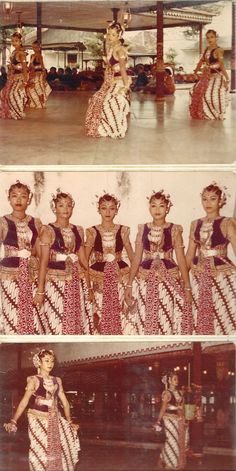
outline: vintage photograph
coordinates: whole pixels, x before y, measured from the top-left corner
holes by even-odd
[[[235,162],[236,143],[234,125],[236,115],[235,22],[236,9],[234,0],[158,0],[78,0],[80,1],[50,2],[44,1],[0,2],[1,17],[0,48],[1,71],[0,80],[0,138],[1,164],[15,165],[49,164],[108,165],[121,164],[220,164]]]
[[[230,172],[96,172],[3,172],[1,176],[3,195],[1,202],[0,239],[2,244],[1,255],[1,300],[2,304],[1,325],[3,334],[56,334],[149,335],[234,334],[236,329],[235,321],[236,307],[235,291],[236,287],[236,271],[235,174]]]
[[[10,344],[5,342],[0,344],[1,360],[1,447],[0,470],[5,471],[51,470],[110,471],[150,471],[160,469],[210,470],[231,471],[235,470],[235,345],[227,341],[171,342],[141,341],[115,342],[99,342]]]

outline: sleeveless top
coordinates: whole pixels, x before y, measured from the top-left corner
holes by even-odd
[[[57,408],[57,403],[59,391],[62,386],[60,378],[55,377],[51,376],[45,379],[39,375],[34,375],[36,376],[31,376],[27,378],[27,383],[32,380],[34,381],[35,390],[32,397],[30,401],[30,410],[37,412],[43,413],[47,413],[51,408]],[[28,390],[28,383],[25,389]]]
[[[122,258],[122,252],[124,248],[124,245],[121,233],[123,227],[128,230],[125,226],[120,225],[115,233],[112,231],[106,231],[100,232],[98,227],[94,226],[92,228],[96,233],[93,247],[94,251],[94,256],[96,261],[90,267],[91,269],[99,272],[103,272],[105,267],[105,263],[116,261],[120,270],[129,266]],[[92,230],[90,228],[88,231]]]
[[[54,234],[54,240],[50,247],[50,251],[48,267],[50,269],[62,271],[66,270],[67,266],[66,259],[64,256],[64,260],[58,260],[60,257],[57,256],[57,254],[67,255],[69,257],[70,254],[76,254],[79,250],[82,244],[82,239],[79,233],[78,229],[75,225],[71,225],[68,229],[68,237],[67,241],[63,236],[63,230],[51,223],[48,226],[51,228]]]

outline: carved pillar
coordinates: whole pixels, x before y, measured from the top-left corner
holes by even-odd
[[[203,427],[202,414],[201,407],[202,409],[201,399],[202,377],[202,357],[201,342],[193,342],[193,357],[192,378],[194,397],[194,401],[196,408],[196,412],[195,417],[192,423],[191,432],[191,448],[194,456],[200,458],[203,454]]]
[[[156,70],[156,99],[159,100],[163,100],[164,98],[164,70],[163,47],[164,36],[163,29],[163,22],[164,6],[163,1],[157,1],[157,16],[156,20],[157,32],[157,47]]]

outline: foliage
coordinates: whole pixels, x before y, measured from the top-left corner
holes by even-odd
[[[175,63],[175,58],[176,58],[178,54],[176,50],[173,48],[169,48],[168,52],[165,53],[165,56],[166,62],[173,63]]]
[[[199,5],[193,6],[190,8],[203,11],[214,14],[215,15],[219,15],[222,11],[225,5],[225,1],[222,1],[211,4],[205,5]],[[183,31],[183,36],[184,35],[186,39],[188,39],[192,40],[197,39],[199,33],[199,29],[198,26],[189,26],[188,28]]]
[[[93,58],[98,58],[103,56],[103,49],[104,37],[102,33],[93,33],[93,34],[84,40],[85,45],[87,48],[88,52],[90,52]]]

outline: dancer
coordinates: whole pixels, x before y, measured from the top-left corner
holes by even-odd
[[[8,118],[17,120],[26,117],[24,112],[27,99],[26,90],[28,79],[28,72],[26,62],[26,55],[22,46],[22,37],[20,33],[16,32],[11,37],[11,42],[14,49],[10,58],[10,64],[8,72],[7,82],[0,95],[0,117],[4,119]]]
[[[124,138],[128,128],[128,116],[130,109],[130,101],[129,94],[131,82],[131,78],[127,74],[126,69],[127,57],[127,50],[122,41],[123,29],[119,23],[114,22],[107,28],[106,43],[106,59],[105,57],[106,66],[104,82],[100,90],[94,94],[90,100],[86,116],[85,125],[86,135],[93,137],[101,137]]]
[[[0,242],[4,248],[4,254],[0,264],[0,292],[2,311],[2,330],[4,334],[34,334],[38,332],[36,311],[33,304],[33,295],[36,289],[36,280],[38,272],[38,267],[37,258],[39,255],[39,235],[42,224],[40,220],[26,214],[26,211],[31,202],[33,196],[28,186],[19,181],[11,185],[8,191],[8,197],[12,210],[11,214],[0,217]]]
[[[33,396],[33,404],[28,410],[27,414],[28,418],[28,432],[30,444],[29,453],[29,465],[30,471],[73,471],[78,460],[78,453],[80,449],[79,439],[77,433],[79,426],[71,420],[69,404],[64,392],[61,379],[50,374],[54,366],[55,360],[55,356],[52,350],[43,349],[34,355],[33,359],[33,363],[37,370],[38,374],[28,377],[27,382],[26,391],[19,404],[13,417],[9,422],[4,424],[5,430],[9,433],[16,433],[17,429],[17,423]],[[59,398],[61,402],[64,410],[65,418],[59,413],[57,402]]]
[[[166,439],[161,453],[159,462],[160,468],[169,469],[185,469],[186,465],[186,456],[188,437],[188,430],[185,424],[184,405],[184,400],[182,392],[178,388],[179,380],[177,374],[173,371],[171,371],[162,377],[162,381],[165,385],[165,389],[162,394],[162,403],[158,419],[154,427],[158,429],[161,425],[161,421],[163,420]]]
[[[213,30],[208,30],[206,34],[208,45],[203,54],[194,71],[196,75],[203,65],[203,71],[198,82],[195,84],[190,92],[191,101],[190,106],[190,111],[191,117],[196,119],[223,120],[225,117],[227,102],[227,93],[229,86],[229,78],[224,65],[223,58],[224,53],[223,49],[218,46],[217,41],[217,33]]]
[[[106,193],[98,199],[98,211],[101,217],[101,224],[91,227],[87,229],[86,248],[86,252],[87,258],[91,260],[90,271],[91,281],[93,282],[94,300],[94,305],[93,309],[95,325],[99,334],[115,335],[135,333],[135,325],[126,319],[124,303],[124,291],[129,271],[129,267],[124,258],[124,248],[130,261],[132,261],[133,256],[133,252],[129,238],[129,227],[114,223],[114,219],[118,212],[120,203],[115,196]]]
[[[133,299],[137,300],[137,312],[140,334],[192,334],[191,290],[184,252],[184,248],[182,236],[182,227],[166,221],[166,217],[172,205],[170,197],[162,190],[154,193],[149,199],[149,210],[152,217],[152,222],[140,225],[136,240],[136,247],[134,259],[131,268],[125,295],[126,302],[132,309]],[[138,272],[138,282],[134,288],[134,299],[132,295],[132,283]],[[173,258],[173,250],[175,253],[178,265]]]
[[[196,220],[191,223],[189,246],[186,257],[188,266],[191,270],[192,276],[193,297],[194,301],[193,305],[195,328],[196,334],[232,334],[236,332],[236,267],[229,259],[227,255],[227,248],[230,242],[236,256],[236,220],[232,218],[221,216],[220,213],[221,208],[226,204],[227,198],[224,189],[222,189],[214,182],[204,188],[201,195],[202,203],[206,216]]]
[[[44,65],[43,58],[41,51],[40,43],[38,41],[34,41],[32,46],[34,53],[31,55],[29,67],[29,81],[27,89],[28,103],[29,108],[45,108],[48,97],[51,92],[51,88],[46,80],[46,73]]]
[[[35,304],[41,307],[39,322],[41,322],[42,334],[88,334],[92,333],[92,322],[90,316],[90,302],[92,298],[88,269],[88,264],[85,255],[83,240],[83,231],[82,227],[73,225],[69,223],[74,207],[74,201],[71,195],[62,192],[58,189],[51,202],[51,207],[56,217],[56,221],[47,225],[42,228],[40,239],[41,251],[38,284],[38,289],[34,299]]]

